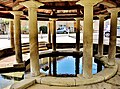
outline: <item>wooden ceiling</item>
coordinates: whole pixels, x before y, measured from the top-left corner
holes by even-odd
[[[79,17],[83,18],[84,12],[84,7],[80,5],[78,5],[75,3],[81,0],[34,0],[40,2],[44,4],[44,6],[38,7],[37,13],[38,19],[39,20],[49,20],[49,18],[58,18],[60,20],[72,20],[77,17]],[[29,1],[27,0],[0,0],[0,17],[3,18],[14,18],[12,14],[11,14],[8,12],[13,10],[18,11],[23,11],[25,15],[21,16],[21,19],[26,19],[26,18],[28,15],[28,9],[25,7],[19,4],[20,2]],[[102,14],[106,14],[107,15],[106,19],[110,17],[110,15],[107,11],[107,8],[119,8],[120,6],[120,0],[103,0],[103,1],[99,3],[94,6],[94,19],[97,19],[96,15]],[[120,13],[118,13],[118,16],[120,16]]]

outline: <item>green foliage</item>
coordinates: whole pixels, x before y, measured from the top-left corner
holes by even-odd
[[[39,27],[39,32],[43,31],[41,32],[43,33],[47,33],[47,26],[43,26]]]
[[[21,30],[28,30],[28,28],[26,27],[21,27]]]

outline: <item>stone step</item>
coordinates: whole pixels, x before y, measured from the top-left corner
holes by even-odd
[[[36,80],[34,79],[23,79],[25,80],[21,80],[19,83],[15,83],[9,88],[12,89],[25,89],[33,85],[34,85]]]
[[[15,78],[19,79],[23,79],[24,77],[24,72],[11,72],[9,73],[2,73],[1,75],[8,78],[14,78],[15,80]]]

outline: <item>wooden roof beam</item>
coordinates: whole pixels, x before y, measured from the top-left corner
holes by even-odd
[[[79,0],[39,0],[37,1],[44,2],[59,2],[72,1],[76,1],[77,2]]]
[[[19,5],[19,3],[24,1],[26,0],[14,0],[13,5],[13,7]]]
[[[42,17],[51,18],[72,18],[79,17],[83,17],[83,15],[76,15],[78,14],[74,15],[76,14],[70,15],[59,15],[61,16],[54,15],[56,16],[52,15],[44,15],[40,14],[42,15],[38,14],[37,15],[38,18]]]
[[[79,5],[69,6],[49,6],[45,5],[38,8],[41,9],[50,9],[63,10],[69,10],[76,9],[81,8],[79,9],[83,8],[83,7]]]
[[[14,17],[14,16],[10,14],[2,13],[0,11],[0,17],[5,18],[9,18],[13,19]]]
[[[17,5],[13,7],[12,10],[19,10],[24,9],[24,6],[22,5]]]
[[[0,6],[4,8],[5,11],[10,10],[12,10],[12,8],[4,5],[2,4],[0,4]],[[1,8],[0,10],[1,12]],[[2,8],[2,10],[3,10],[3,9]]]
[[[104,14],[108,14],[108,13],[107,9],[103,10],[102,10],[94,12],[94,15]]]
[[[99,3],[102,4],[108,7],[112,7],[110,8],[114,7],[117,7],[117,4],[114,2],[110,0],[104,0],[101,2]]]

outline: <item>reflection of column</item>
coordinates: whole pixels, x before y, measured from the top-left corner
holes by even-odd
[[[49,71],[49,75],[51,75],[51,57],[48,57],[48,61]]]
[[[108,61],[110,65],[114,65],[115,64],[115,60],[116,48],[116,42],[117,28],[117,20],[119,9],[120,8],[112,8],[107,10],[111,13],[111,19],[110,32],[110,37],[109,46],[108,57]]]
[[[56,50],[56,19],[51,19],[52,23],[52,47],[54,53]],[[57,70],[56,66],[57,67],[56,61],[56,57],[53,57],[53,75],[55,76],[57,73],[56,68]]]
[[[75,68],[75,73],[76,75],[79,74],[79,61],[80,63],[79,59],[80,61],[79,57],[76,57],[75,64],[76,65]]]
[[[21,40],[21,27],[20,20],[20,16],[22,13],[22,11],[13,11],[10,13],[14,15],[14,22],[15,36],[15,47],[16,61],[19,63],[23,62],[22,61],[22,53]]]
[[[57,72],[57,66],[56,57],[53,57],[53,76],[56,76]]]
[[[51,21],[49,21],[49,25],[48,36],[48,42],[51,43]]]
[[[9,22],[9,25],[10,37],[11,48],[13,48],[13,50],[15,46],[14,45],[14,34],[13,21],[11,19]]]
[[[80,47],[80,18],[76,18],[76,51],[79,51]],[[76,67],[76,69],[75,73],[78,74],[79,74],[79,57],[76,57],[75,63]]]
[[[80,4],[84,6],[84,28],[83,32],[84,30],[83,35],[83,77],[87,78],[91,78],[92,76],[92,63],[93,49],[93,6],[99,2],[99,1],[103,1],[101,0],[89,0],[91,1],[86,0],[82,0],[77,3]]]
[[[38,76],[40,73],[39,56],[38,47],[38,36],[37,21],[37,8],[42,5],[42,4],[36,1],[28,1],[20,3],[21,4],[28,8],[28,13],[29,17],[28,15],[29,19],[29,33],[30,47],[30,65],[31,67],[30,66],[31,71],[31,75],[34,76]]]

